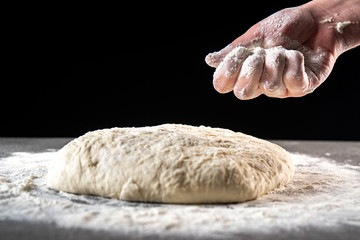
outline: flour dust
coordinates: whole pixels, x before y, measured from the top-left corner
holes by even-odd
[[[34,153],[18,152],[9,157],[0,159],[0,220],[28,221],[54,224],[60,227],[71,228],[80,228],[128,233],[163,233],[194,234],[249,233],[265,233],[284,230],[294,230],[314,226],[322,228],[330,228],[346,226],[360,227],[360,165],[349,165],[339,164],[329,158],[317,158],[299,154],[291,154],[296,168],[296,172],[293,181],[285,187],[275,190],[256,200],[238,204],[192,205],[161,204],[128,202],[94,196],[78,195],[55,191],[46,185],[47,166],[55,159],[56,151],[52,150],[41,153]]]

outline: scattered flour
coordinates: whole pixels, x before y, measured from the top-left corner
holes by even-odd
[[[325,19],[323,20],[318,23],[324,24],[331,23],[335,23],[330,25],[332,26],[328,27],[331,28],[335,28],[338,33],[342,34],[345,27],[346,27],[352,24],[358,24],[358,22],[347,21],[341,22],[335,22],[335,18],[333,17],[329,17],[331,18]],[[335,16],[338,16],[340,14],[335,14]]]
[[[160,204],[128,202],[94,196],[78,195],[55,191],[45,185],[48,164],[57,156],[55,151],[41,153],[30,153],[20,152],[6,158],[0,159],[0,220],[36,221],[54,224],[60,227],[82,228],[127,233],[174,233],[185,234],[194,233],[201,234],[238,233],[266,233],[275,231],[299,229],[303,227],[316,226],[323,228],[330,228],[348,226],[360,227],[360,165],[341,165],[329,158],[316,158],[299,154],[291,154],[294,162],[296,171],[293,181],[285,187],[275,190],[256,200],[238,204],[192,205]]]
[[[323,24],[326,23],[331,23],[335,21],[336,20],[332,17],[330,17],[330,18],[322,20],[322,21],[319,22]]]
[[[356,24],[355,22],[347,21],[343,22],[338,22],[336,25],[336,29],[338,32],[342,34],[345,27],[347,27],[347,26],[352,24]]]

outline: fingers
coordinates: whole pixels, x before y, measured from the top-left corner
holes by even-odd
[[[300,97],[305,95],[310,92],[310,89],[308,75],[305,70],[304,57],[302,53],[298,51],[294,50],[288,50],[285,52],[287,61],[286,68],[283,75],[284,83],[288,91],[290,96],[296,97]]]
[[[294,50],[287,50],[282,47],[278,47],[267,49],[260,48],[250,49],[242,47],[236,47],[228,54],[218,66],[214,74],[214,79],[213,83],[216,90],[221,93],[229,92],[233,90],[236,97],[243,100],[252,99],[262,94],[272,97],[282,98],[287,97],[299,97],[305,95],[311,91],[308,74],[305,68],[304,57],[301,52]]]
[[[218,66],[216,70],[215,70],[213,82],[214,87],[218,92],[222,93],[226,93],[232,91],[236,82],[239,73],[242,65],[245,60],[251,53],[247,48],[239,46],[235,48],[229,53],[226,56],[223,60]]]
[[[252,99],[262,94],[260,87],[259,89],[259,84],[263,71],[264,62],[265,58],[265,50],[262,48],[255,48],[252,55],[249,56],[244,62],[242,67],[238,78],[234,88],[234,93],[236,97],[242,100]]]
[[[286,97],[287,93],[286,87],[283,81],[283,74],[285,67],[286,62],[285,49],[281,47],[274,47],[276,48],[267,49],[266,52],[264,68],[263,74],[261,79],[259,85],[261,89],[264,94],[270,97],[280,97],[278,98]]]
[[[294,50],[287,50],[281,47],[277,47],[266,50],[266,54],[263,74],[259,84],[263,94],[272,97],[282,98],[289,97],[300,97],[312,92],[308,75],[305,66],[304,56],[301,52]]]

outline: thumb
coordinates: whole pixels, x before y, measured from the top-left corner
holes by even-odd
[[[223,49],[217,52],[210,53],[205,57],[205,61],[210,67],[217,68],[219,65],[223,60],[228,53],[231,52],[234,47],[231,44],[229,45]]]
[[[226,55],[232,51],[235,48],[240,46],[245,47],[257,47],[261,45],[262,38],[256,34],[254,34],[255,30],[259,26],[255,25],[251,28],[245,33],[236,39],[230,44],[221,50],[217,52],[210,53],[206,56],[205,60],[208,65],[212,67],[217,68],[221,62],[222,62]]]

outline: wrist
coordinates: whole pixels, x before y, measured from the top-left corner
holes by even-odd
[[[314,0],[302,6],[300,6],[308,9],[311,13],[317,25],[318,34],[322,35],[329,40],[321,44],[331,51],[335,57],[339,56],[342,53],[350,49],[360,45],[360,0]]]

